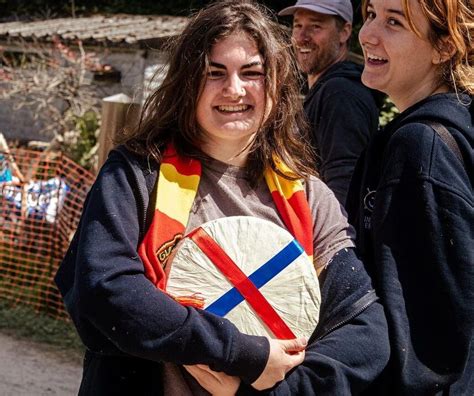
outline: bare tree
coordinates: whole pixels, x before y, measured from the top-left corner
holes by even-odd
[[[18,55],[14,56],[0,49],[1,62],[0,71],[0,98],[11,99],[17,108],[28,107],[34,115],[35,119],[40,120],[44,126],[42,132],[54,137],[50,145],[51,149],[60,149],[87,168],[93,167],[96,160],[95,155],[97,148],[97,135],[100,122],[100,99],[92,83],[92,73],[107,70],[108,65],[102,65],[96,55],[85,51],[81,41],[77,41],[73,47],[65,45],[58,37],[54,37],[51,46],[37,42],[20,42]]]

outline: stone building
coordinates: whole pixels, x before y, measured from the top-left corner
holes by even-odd
[[[166,54],[163,47],[166,41],[180,33],[188,20],[184,17],[168,16],[113,15],[109,16],[96,15],[90,17],[54,19],[28,22],[16,22],[0,23],[0,49],[2,53],[19,57],[28,47],[28,51],[55,46],[58,42],[68,48],[75,49],[79,39],[85,52],[94,54],[102,66],[91,71],[89,79],[101,98],[119,93],[124,93],[140,101],[146,91],[153,73],[166,63]],[[48,141],[50,137],[39,133],[43,126],[40,121],[34,119],[31,109],[25,108],[17,109],[13,100],[0,99],[0,130],[9,139]],[[2,78],[0,60],[0,84]]]

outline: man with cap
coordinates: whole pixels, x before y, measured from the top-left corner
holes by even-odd
[[[304,109],[311,127],[311,135],[312,143],[318,155],[318,163],[320,176],[332,190],[340,203],[344,205],[352,174],[358,157],[367,144],[371,135],[378,127],[378,109],[374,93],[360,82],[362,66],[348,60],[349,51],[348,46],[352,30],[353,10],[350,0],[298,0],[295,5],[279,11],[280,16],[293,15],[292,36],[298,64],[301,71],[307,76],[308,90],[304,102]]]

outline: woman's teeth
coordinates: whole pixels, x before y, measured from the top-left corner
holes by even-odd
[[[234,105],[232,106],[226,105],[224,106],[219,106],[217,107],[219,111],[226,112],[242,112],[248,110],[250,106],[248,105]]]
[[[371,62],[379,63],[383,63],[388,62],[388,60],[384,58],[370,54],[367,54],[367,59]]]

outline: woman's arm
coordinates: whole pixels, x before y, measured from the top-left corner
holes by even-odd
[[[305,361],[289,373],[286,378],[269,391],[259,392],[245,384],[241,384],[238,395],[264,394],[276,396],[313,395],[355,395],[361,393],[381,372],[388,361],[389,349],[387,326],[382,306],[376,301],[369,277],[352,249],[344,249],[336,254],[322,275],[321,285],[322,301],[320,320],[306,353]],[[220,381],[213,381],[215,394],[219,394],[224,388],[219,389],[218,385],[230,380],[222,377]]]
[[[375,251],[374,259],[378,268],[376,280],[377,289],[386,309],[391,336],[394,381],[398,384],[398,392],[405,394],[412,392],[434,393],[448,388],[462,376],[470,356],[474,326],[474,293],[473,289],[474,237],[474,212],[472,187],[465,170],[456,157],[429,126],[421,124],[409,124],[394,134],[384,156],[385,161],[382,185],[377,191],[375,208],[372,221]]]
[[[102,170],[88,197],[79,228],[56,279],[82,340],[89,349],[98,353],[111,354],[127,354],[146,359],[157,361],[163,360],[180,364],[206,364],[217,370],[222,370],[241,377],[250,383],[256,380],[265,368],[269,354],[269,344],[267,338],[248,336],[240,333],[229,321],[208,313],[180,305],[155,287],[144,275],[143,265],[137,253],[139,238],[139,211],[133,175],[126,171],[123,162],[116,159],[108,162]]]
[[[305,354],[306,340],[302,343],[301,339],[291,340],[280,340],[270,339],[270,357],[265,369],[258,379],[252,384],[252,388],[258,390],[262,390],[270,388],[284,379],[286,373],[296,366],[303,362]],[[226,395],[235,395],[241,383],[240,377],[228,375],[222,372],[217,372],[204,365],[193,365],[191,366],[184,366],[188,371],[199,383],[204,388],[213,395],[225,396]],[[289,361],[285,371],[281,371],[281,366],[285,360]]]

